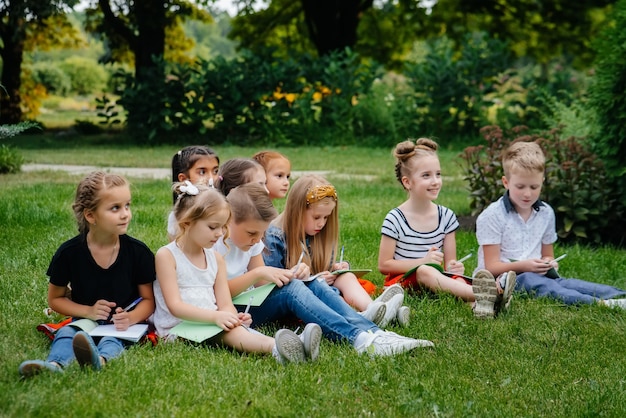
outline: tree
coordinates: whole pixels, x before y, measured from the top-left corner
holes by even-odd
[[[14,124],[19,122],[22,118],[20,90],[23,56],[29,36],[37,37],[41,36],[44,43],[51,45],[62,36],[62,32],[51,30],[56,28],[51,25],[62,22],[64,13],[78,3],[79,0],[52,0],[48,1],[34,0],[0,0],[0,39],[2,43],[0,47],[0,57],[2,61],[2,75],[0,83],[4,88],[0,92],[0,124]]]
[[[264,44],[275,35],[274,30],[294,25],[298,30],[294,33],[288,30],[287,35],[291,33],[298,38],[304,31],[320,57],[339,51],[343,51],[347,47],[353,49],[357,41],[357,30],[363,14],[373,6],[373,0],[300,0],[296,2],[288,0],[271,0],[266,9],[257,11],[252,8],[253,0],[239,0],[241,13],[233,21],[233,36],[241,41],[242,45],[253,49]]]
[[[207,5],[208,0],[199,0],[194,3],[182,0],[144,0],[140,1],[128,0],[91,0],[90,8],[86,12],[86,30],[103,35],[107,39],[108,52],[103,61],[113,62],[127,60],[131,54],[135,72],[134,87],[145,88],[148,84],[165,83],[164,67],[156,63],[164,59],[166,51],[166,34],[179,34],[176,40],[183,43],[188,50],[194,44],[180,38],[184,33],[180,28],[181,19],[192,18],[203,20],[211,20],[210,15],[199,7]],[[131,127],[142,129],[143,117],[135,117],[136,107],[142,107],[142,114],[159,115],[164,104],[145,96],[145,100],[134,103],[133,107],[125,109],[129,112],[127,121]],[[153,86],[151,90],[158,91],[160,86]]]

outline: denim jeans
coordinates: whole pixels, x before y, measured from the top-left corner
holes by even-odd
[[[305,282],[298,280],[293,280],[289,284],[273,289],[261,306],[251,308],[249,312],[252,316],[254,326],[258,326],[264,323],[294,316],[306,323],[317,323],[321,328],[324,336],[333,341],[344,339],[353,344],[358,334],[365,331],[376,332],[379,328],[373,323],[366,319],[347,304],[339,294],[324,281],[313,280],[309,282]]]
[[[618,288],[603,284],[589,282],[573,278],[563,278],[551,279],[536,273],[527,272],[517,275],[516,286],[516,290],[520,291],[524,291],[536,297],[550,297],[559,300],[568,305],[581,304],[591,304],[596,303],[601,299],[611,299],[617,297],[626,295],[626,291]]]
[[[47,359],[48,362],[55,362],[65,368],[75,359],[72,343],[74,335],[81,330],[70,325],[66,325],[58,330],[52,343],[51,350]],[[96,344],[99,353],[107,362],[112,359],[121,355],[125,348],[125,344],[119,339],[112,337],[102,337]]]

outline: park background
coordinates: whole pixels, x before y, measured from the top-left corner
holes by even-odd
[[[513,312],[488,324],[474,321],[467,306],[447,296],[407,298],[413,310],[411,327],[396,332],[433,340],[438,348],[376,361],[355,355],[347,346],[324,343],[321,361],[313,366],[280,368],[269,359],[181,345],[136,348],[101,374],[68,373],[20,382],[16,370],[22,359],[45,357],[49,344],[34,327],[45,320],[46,268],[59,243],[75,234],[69,207],[78,176],[55,172],[21,172],[23,163],[46,163],[167,168],[173,153],[183,145],[202,142],[215,148],[223,161],[267,148],[280,150],[291,159],[295,171],[323,171],[338,188],[341,199],[342,242],[360,266],[375,269],[380,224],[386,212],[406,197],[393,176],[392,146],[409,137],[431,136],[440,143],[444,185],[439,202],[452,208],[464,222],[459,235],[459,256],[476,249],[472,223],[476,213],[501,194],[499,152],[513,140],[538,140],[549,156],[544,197],[557,211],[560,252],[569,253],[562,266],[565,274],[624,287],[624,160],[626,72],[626,2],[498,1],[494,2],[441,0],[433,4],[411,1],[238,1],[236,17],[219,12],[211,1],[169,2],[85,1],[72,13],[77,1],[39,2],[0,2],[2,91],[0,106],[1,285],[2,375],[1,415],[42,415],[153,415],[266,416],[270,415],[383,416],[621,416],[625,410],[623,350],[626,345],[623,312],[597,307],[567,309],[555,302],[516,298]],[[164,242],[164,218],[169,208],[169,181],[134,178],[135,219],[131,233],[157,250]],[[370,278],[380,285],[383,277],[375,271]]]

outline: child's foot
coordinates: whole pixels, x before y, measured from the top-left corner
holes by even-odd
[[[431,341],[425,340],[420,340],[401,336],[391,332],[380,331],[372,335],[372,336],[367,343],[362,346],[356,348],[359,353],[367,353],[371,356],[389,356],[409,351],[421,347],[433,347],[434,345]]]
[[[62,373],[63,369],[55,363],[39,360],[28,360],[21,363],[18,369],[20,375],[25,378],[28,378],[46,371],[54,373]]]
[[[405,327],[409,325],[410,319],[410,308],[407,306],[401,306],[398,310],[396,317],[397,321],[401,326]]]
[[[305,348],[300,338],[293,331],[286,329],[279,329],[275,335],[275,352],[274,354],[280,364],[295,363],[304,362],[306,359]]]
[[[322,331],[319,325],[314,323],[308,323],[305,327],[303,331],[299,337],[302,342],[306,358],[311,361],[316,361],[319,355],[319,348],[322,336]]]
[[[392,298],[398,294],[404,294],[404,290],[400,284],[395,284],[385,288],[383,292],[373,302],[380,302],[385,303],[389,302]]]
[[[475,298],[475,304],[473,309],[475,317],[482,319],[490,319],[495,317],[495,309],[494,307],[498,294],[495,280],[492,274],[488,270],[481,269],[476,274],[473,279],[472,287]]]
[[[502,293],[499,293],[495,306],[495,311],[496,315],[502,312],[509,310],[513,292],[515,288],[516,282],[516,274],[513,270],[502,274],[496,279],[497,286]]]
[[[605,299],[607,300],[603,300],[603,303],[610,307],[617,307],[622,309],[626,309],[626,299]]]
[[[101,370],[102,365],[99,352],[92,339],[89,335],[82,331],[78,331],[75,335],[72,342],[73,350],[76,358],[82,370],[86,366],[91,366],[93,370]]]
[[[393,296],[389,301],[385,303],[386,307],[386,312],[382,321],[378,324],[379,328],[384,329],[391,321],[397,317],[398,310],[402,305],[404,301],[404,293],[400,293]]]
[[[386,307],[385,303],[381,302],[373,301],[368,306],[366,310],[359,313],[364,317],[377,325],[384,319],[386,311]]]

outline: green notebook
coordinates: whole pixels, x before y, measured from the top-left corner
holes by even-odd
[[[170,330],[170,334],[172,334],[185,339],[196,342],[202,342],[217,335],[224,330],[215,324],[207,323],[201,323],[184,320]]]
[[[469,276],[448,272],[443,270],[443,268],[440,264],[434,263],[426,263],[421,265],[427,265],[433,267],[439,271],[444,275],[450,277],[460,277],[464,279],[469,282],[470,282],[474,279],[473,278]],[[414,273],[417,269],[420,266],[416,266],[405,273],[402,277],[404,279],[408,277]]]
[[[274,283],[269,283],[250,290],[245,291],[234,297],[232,301],[234,305],[243,305],[260,306],[264,301],[277,284]]]

